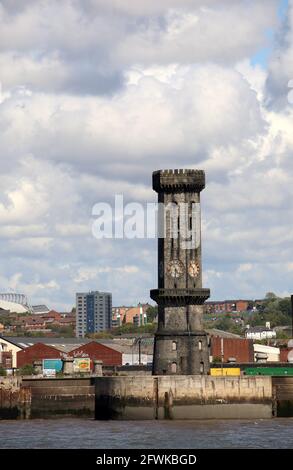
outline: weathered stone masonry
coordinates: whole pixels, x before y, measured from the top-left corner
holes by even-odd
[[[209,370],[209,356],[207,335],[203,330],[202,322],[204,301],[210,296],[210,290],[202,288],[202,269],[200,231],[200,218],[195,227],[192,211],[195,206],[200,207],[200,193],[205,186],[205,175],[203,171],[197,170],[161,170],[153,173],[153,188],[158,194],[158,201],[166,207],[171,204],[179,206],[184,202],[188,212],[189,229],[198,241],[196,247],[190,248],[183,247],[184,238],[185,234],[178,215],[178,222],[178,239],[173,238],[170,227],[170,214],[167,210],[167,216],[164,222],[165,237],[158,237],[158,289],[151,290],[151,298],[158,303],[158,328],[155,337],[153,371],[153,375],[178,375],[207,374]]]

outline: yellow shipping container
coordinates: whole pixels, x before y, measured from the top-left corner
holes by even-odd
[[[240,376],[240,368],[211,368],[210,371],[210,375],[213,376]]]

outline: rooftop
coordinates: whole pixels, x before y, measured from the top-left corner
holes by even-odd
[[[244,339],[241,336],[236,334],[214,328],[213,329],[209,329],[205,330],[210,336],[216,336],[224,338],[240,338]]]
[[[245,331],[251,333],[256,332],[273,331],[275,331],[271,329],[271,328],[259,326],[254,326],[256,327],[252,327],[246,330],[248,331]]]

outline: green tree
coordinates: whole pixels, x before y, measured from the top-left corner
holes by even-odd
[[[25,364],[27,365],[22,366],[19,370],[20,375],[36,375],[36,373],[34,369],[33,365],[29,364]]]
[[[113,335],[132,334],[138,334],[149,333],[153,334],[157,328],[156,324],[152,323],[149,323],[145,325],[139,326],[137,326],[132,323],[127,323],[117,328],[113,328],[111,331]]]
[[[149,306],[147,310],[146,309],[147,319],[148,323],[152,323],[157,316],[158,314],[158,307],[156,306]]]
[[[278,306],[281,312],[289,317],[291,317],[292,314],[291,309],[291,303],[290,298],[285,298],[278,301]]]
[[[232,325],[232,321],[229,317],[225,315],[224,317],[219,320],[218,319],[215,323],[215,328],[225,331],[229,331]]]
[[[265,296],[265,299],[268,300],[277,299],[277,297],[275,293],[271,292],[267,292]]]
[[[287,335],[286,332],[282,331],[278,331],[277,334],[276,338],[279,339],[289,339],[288,333]]]
[[[101,331],[103,332],[95,333],[87,333],[86,336],[87,338],[94,339],[109,339],[113,338],[113,334],[111,330],[111,332],[105,331]]]

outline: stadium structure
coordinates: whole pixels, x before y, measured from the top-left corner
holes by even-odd
[[[0,310],[6,310],[11,312],[12,313],[19,313],[32,312],[32,308],[29,303],[26,295],[24,294],[12,293],[0,293]]]

